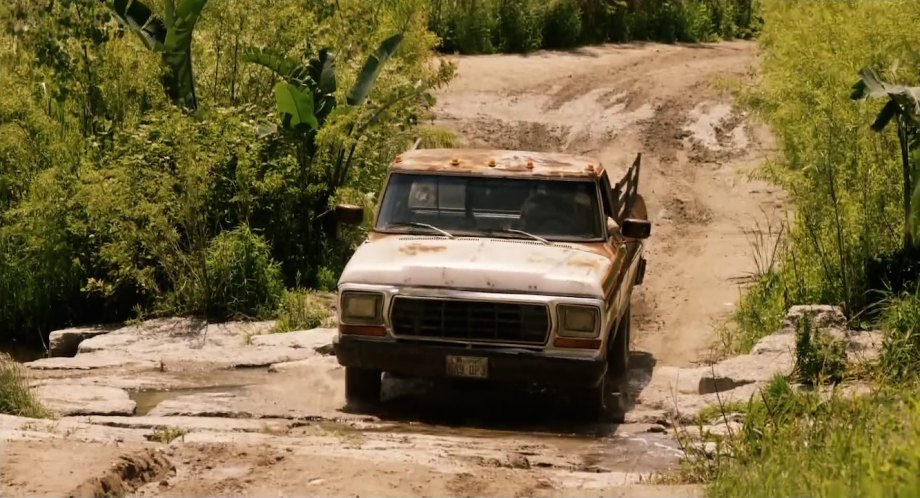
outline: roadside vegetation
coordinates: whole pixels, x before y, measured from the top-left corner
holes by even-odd
[[[563,49],[589,44],[643,40],[670,42],[701,42],[752,37],[759,27],[757,0],[747,0],[429,0],[431,12],[429,19],[429,28],[441,38],[439,49],[445,52],[471,54],[502,52],[528,52],[542,48]]]
[[[296,311],[286,288],[330,289],[365,227],[335,227],[330,208],[340,201],[372,207],[388,161],[419,137],[426,141],[450,142],[449,134],[419,126],[434,101],[429,92],[451,79],[453,65],[431,63],[438,38],[427,30],[426,0],[257,1],[223,0],[142,1],[75,0],[64,2],[10,0],[0,6],[0,107],[0,339],[18,336],[33,339],[65,324],[115,321],[142,315],[202,315],[214,320],[275,317],[282,310],[285,328],[316,323],[315,311]]]
[[[769,250],[756,249],[758,272],[722,337],[726,353],[748,352],[758,339],[777,330],[790,305],[819,303],[843,306],[853,328],[882,329],[885,339],[878,360],[856,372],[847,363],[844,347],[805,322],[796,333],[796,368],[791,378],[777,378],[744,406],[730,410],[746,412],[743,430],[722,440],[717,454],[693,459],[689,469],[691,478],[708,483],[711,496],[915,496],[920,490],[920,403],[920,294],[918,288],[920,193],[917,171],[920,160],[920,45],[920,4],[912,1],[877,2],[869,0],[846,2],[767,0],[762,3],[764,25],[758,40],[761,47],[761,81],[756,88],[742,92],[742,98],[772,129],[779,141],[779,155],[760,172],[790,193],[793,208],[778,233],[780,242]],[[856,395],[853,380],[857,378],[861,393]]]
[[[424,123],[434,102],[431,92],[453,78],[454,65],[434,62],[437,52],[526,51],[623,40],[708,40],[750,36],[758,26],[756,2],[749,0],[556,0],[549,2],[530,0],[290,0],[245,2],[241,0],[72,0],[65,2],[7,1],[0,4],[0,121],[0,341],[15,338],[38,341],[56,327],[167,315],[196,315],[215,320],[280,318],[278,330],[304,327],[325,321],[310,292],[334,289],[340,270],[368,227],[336,227],[331,209],[338,202],[363,205],[370,216],[388,161],[419,138],[422,146],[452,146],[454,136]]]

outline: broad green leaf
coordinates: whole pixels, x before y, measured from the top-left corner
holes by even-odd
[[[163,20],[156,16],[149,7],[139,1],[131,0],[113,0],[106,3],[115,14],[118,20],[138,36],[148,49],[158,51],[162,49],[165,42],[167,27]]]
[[[173,24],[169,26],[164,45],[163,59],[168,68],[168,72],[165,78],[165,84],[169,97],[177,104],[188,109],[197,109],[197,101],[195,93],[195,83],[192,64],[192,53],[191,46],[194,29],[202,10],[207,5],[207,0],[181,0],[175,10]]]
[[[872,125],[871,128],[876,131],[882,131],[887,125],[898,113],[900,109],[899,105],[893,100],[889,100],[879,113]]]
[[[375,53],[369,56],[361,70],[355,83],[347,97],[348,104],[355,106],[363,104],[372,90],[383,66],[395,53],[403,39],[403,34],[399,33],[383,41]]]
[[[324,94],[334,94],[336,90],[336,63],[334,53],[326,49],[321,49],[316,59],[311,60],[309,64],[309,75],[316,84],[320,92]]]
[[[270,70],[280,77],[287,79],[298,65],[297,62],[286,57],[268,48],[259,48],[249,47],[244,50],[243,60],[260,65]]]
[[[337,87],[335,57],[334,53],[326,49],[322,49],[316,58],[312,59],[309,64],[309,75],[311,80],[314,97],[314,101],[316,105],[315,114],[321,126],[325,119],[331,112],[335,108],[337,103],[335,95]]]
[[[282,119],[285,125],[291,129],[295,129],[302,125],[306,125],[314,129],[318,127],[317,119],[314,113],[314,104],[312,95],[308,92],[302,91],[293,84],[286,82],[278,82],[275,87],[276,103],[278,112],[282,115]]]

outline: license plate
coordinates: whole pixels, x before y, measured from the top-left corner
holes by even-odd
[[[487,358],[478,357],[456,356],[447,355],[446,360],[446,371],[449,376],[457,377],[484,378],[488,378],[488,363]]]

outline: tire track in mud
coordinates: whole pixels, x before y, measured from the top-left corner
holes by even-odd
[[[111,467],[101,475],[89,478],[67,494],[68,498],[118,498],[126,496],[147,483],[166,477],[175,468],[162,452],[154,449],[146,450],[121,456]]]

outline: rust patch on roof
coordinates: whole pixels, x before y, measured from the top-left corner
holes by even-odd
[[[393,171],[451,173],[473,175],[509,177],[570,178],[596,179],[606,170],[596,158],[560,153],[491,149],[467,149],[418,149],[405,152],[390,166]],[[627,170],[628,164],[619,171],[610,170],[608,174],[616,182]]]

